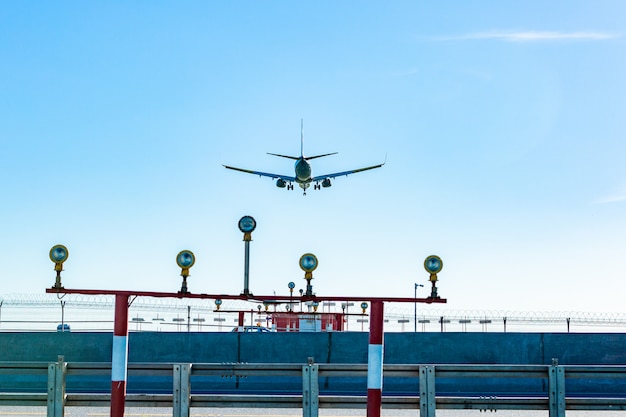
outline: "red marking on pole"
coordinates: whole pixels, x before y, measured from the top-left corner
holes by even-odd
[[[370,325],[369,344],[383,344],[383,301],[373,301],[371,304]]]
[[[383,313],[383,302],[378,300],[371,302],[370,325],[368,357],[368,370],[367,413],[367,417],[380,417],[381,413],[382,397],[383,365],[383,326],[384,322]]]
[[[379,389],[368,389],[367,394],[367,417],[380,417],[381,413],[382,399],[382,391]]]
[[[238,331],[243,331],[244,325],[244,311],[239,311],[238,314]]]
[[[111,417],[123,417],[125,410],[126,383],[127,381],[113,381],[111,388]]]
[[[124,293],[118,293],[116,296],[115,306],[114,329],[112,357],[112,374],[111,397],[111,417],[124,417],[126,389],[127,360],[128,346],[128,303],[129,295]]]

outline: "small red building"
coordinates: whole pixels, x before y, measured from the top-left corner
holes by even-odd
[[[280,332],[296,331],[303,332],[344,331],[344,324],[345,314],[341,313],[325,313],[283,312],[272,312],[271,317],[274,330]]]

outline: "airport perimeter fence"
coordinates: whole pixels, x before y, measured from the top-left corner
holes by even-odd
[[[626,332],[626,313],[576,312],[541,312],[470,310],[450,310],[435,305],[430,306],[388,303],[385,308],[385,332],[536,332],[619,333]],[[312,306],[297,301],[267,306],[256,303],[232,300],[224,301],[219,311],[213,302],[173,299],[155,299],[143,297],[134,301],[129,310],[129,331],[196,332],[230,332],[238,326],[238,316],[234,311],[244,311],[244,325],[274,330],[272,323],[272,314],[276,312],[313,312]],[[100,331],[109,332],[113,330],[114,300],[112,296],[89,296],[73,294],[60,298],[52,294],[10,294],[0,296],[0,331]],[[317,312],[345,314],[344,331],[369,331],[369,320],[367,309],[364,314],[359,306],[349,303],[322,302]]]

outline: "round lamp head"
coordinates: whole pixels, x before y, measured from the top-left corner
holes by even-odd
[[[432,255],[426,258],[424,262],[424,267],[427,272],[431,274],[436,274],[440,272],[443,266],[443,264],[442,260],[438,256]]]
[[[180,268],[187,269],[191,268],[194,265],[195,261],[195,257],[193,253],[191,251],[187,250],[183,250],[177,255],[176,260],[177,263]]]
[[[291,290],[293,290],[295,287],[295,283],[293,282],[289,282],[288,284],[288,288]]]
[[[254,218],[250,216],[245,216],[240,219],[240,220],[238,224],[240,231],[244,233],[250,233],[255,230],[256,226],[256,222]]]
[[[315,255],[310,253],[305,253],[307,254],[302,255],[299,262],[301,269],[305,271],[306,272],[310,272],[314,271],[317,267],[318,265],[318,261]]]
[[[68,249],[63,245],[56,245],[51,248],[51,249],[49,253],[49,258],[50,256],[51,261],[57,264],[60,264],[66,261],[69,255]]]

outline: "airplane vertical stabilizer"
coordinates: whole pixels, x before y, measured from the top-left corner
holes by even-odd
[[[301,119],[301,155],[300,155],[302,159],[304,157],[303,154],[304,141],[303,136],[303,119]]]

